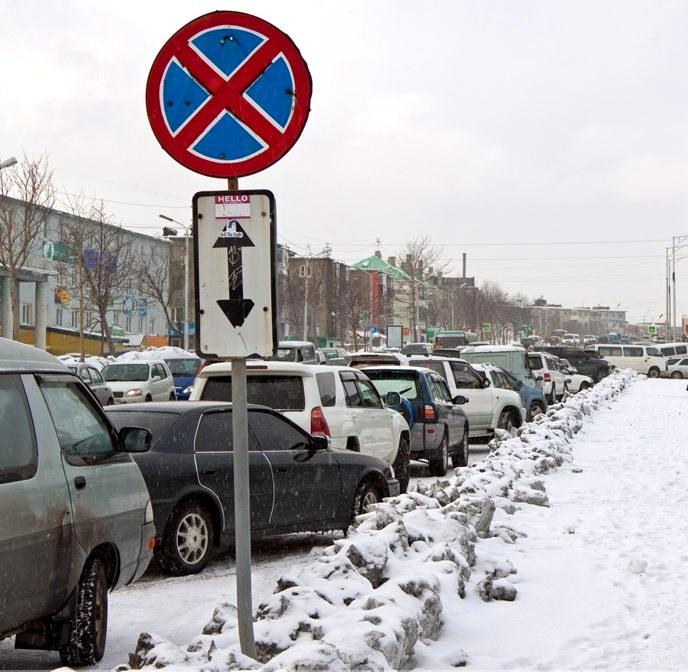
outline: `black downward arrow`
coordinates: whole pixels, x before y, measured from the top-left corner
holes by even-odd
[[[227,249],[229,298],[217,300],[218,305],[234,327],[242,325],[254,306],[254,302],[250,299],[244,299],[243,280],[242,248],[254,246],[254,244],[236,220],[232,220],[227,223],[213,247]]]

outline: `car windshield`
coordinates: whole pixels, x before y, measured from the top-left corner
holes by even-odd
[[[541,370],[544,366],[543,361],[541,355],[535,354],[528,354],[528,362],[531,370]]]
[[[417,354],[427,354],[429,350],[428,345],[423,343],[419,343],[417,344],[408,344],[401,348],[401,353],[408,355]]]
[[[259,404],[281,411],[301,411],[305,409],[305,401],[303,380],[302,376],[278,375],[247,375],[247,395],[248,403]],[[232,376],[222,375],[224,376],[209,376],[201,394],[202,400],[211,401],[224,401],[231,402],[232,398],[231,384]]]
[[[149,379],[149,368],[148,364],[112,364],[103,369],[102,374],[105,380],[109,382],[122,382],[145,381]]]
[[[190,358],[186,359],[180,358],[175,358],[173,359],[166,359],[165,361],[169,368],[172,376],[187,377],[193,377],[196,375],[201,362],[200,358]]]
[[[371,371],[366,369],[365,372],[371,380],[380,395],[383,396],[392,391],[398,392],[402,396],[409,400],[414,400],[419,397],[418,384],[416,377],[412,373],[402,372],[395,372]]]
[[[275,359],[278,361],[282,361],[297,362],[297,354],[298,350],[296,348],[278,347]]]

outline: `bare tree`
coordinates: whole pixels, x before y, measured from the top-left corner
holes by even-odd
[[[168,332],[175,332],[181,334],[173,317],[172,312],[173,294],[171,286],[170,265],[170,255],[146,254],[141,251],[138,256],[135,265],[142,292],[160,305],[168,326]]]
[[[0,260],[9,278],[12,325],[12,335],[16,341],[19,336],[19,308],[18,279],[20,271],[26,264],[42,234],[55,200],[55,194],[52,179],[52,173],[46,155],[34,161],[25,156],[21,162],[12,167],[0,170]]]
[[[348,278],[341,288],[338,300],[339,312],[343,316],[345,329],[352,332],[354,349],[358,349],[358,332],[363,325],[363,319],[370,309],[370,294],[368,274],[364,271],[349,270]]]
[[[120,295],[125,283],[136,270],[136,255],[124,229],[114,224],[111,217],[106,213],[102,202],[78,197],[70,200],[69,205],[72,216],[64,225],[64,234],[69,250],[68,263],[75,269],[77,290],[80,304],[80,330],[83,349],[84,310],[93,310],[99,316],[89,328],[99,328],[101,333],[101,354],[109,353],[114,351],[110,327],[107,321],[107,313],[116,297]]]
[[[408,281],[395,281],[396,290],[395,294],[396,300],[405,306],[414,342],[419,340],[419,324],[426,296],[431,288],[430,279],[446,270],[448,264],[440,262],[441,250],[432,246],[430,237],[426,235],[407,242],[401,252],[401,268],[409,277]]]

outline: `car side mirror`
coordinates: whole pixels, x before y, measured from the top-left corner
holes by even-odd
[[[572,383],[572,379],[568,378],[564,380],[566,384],[570,384]]]
[[[120,448],[123,452],[132,453],[142,453],[146,452],[150,449],[152,441],[152,434],[148,429],[137,427],[123,427],[118,434]]]
[[[391,391],[386,394],[385,403],[389,406],[397,406],[401,404],[401,396],[399,392]]]
[[[486,377],[483,381],[483,385],[482,386],[483,388],[487,388],[490,387],[491,383],[489,379],[487,378]]]
[[[469,399],[462,395],[456,395],[452,400],[455,405],[464,405],[468,403],[469,403]]]
[[[326,436],[313,436],[310,443],[309,448],[315,451],[323,450],[327,450],[331,445],[330,438]]]

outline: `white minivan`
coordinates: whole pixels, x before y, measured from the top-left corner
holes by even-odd
[[[629,368],[652,378],[658,378],[662,373],[667,371],[667,361],[657,346],[608,344],[595,344],[585,349],[594,350],[617,368],[622,369]]]

